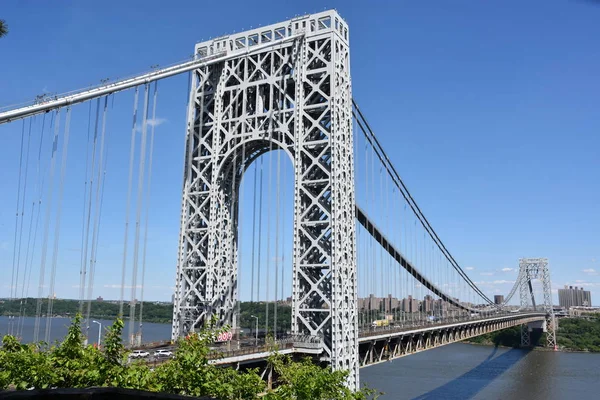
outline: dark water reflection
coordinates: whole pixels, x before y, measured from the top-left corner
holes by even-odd
[[[491,347],[454,344],[399,359],[395,361],[361,369],[361,382],[386,393],[381,399],[413,399],[417,400],[432,399],[523,399],[529,400],[554,399],[593,399],[600,398],[600,354],[561,353],[530,351],[514,349],[499,349]]]

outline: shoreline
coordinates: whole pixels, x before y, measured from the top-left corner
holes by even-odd
[[[538,346],[533,347],[528,350],[535,351],[552,352],[556,351],[557,352],[572,353],[595,354],[600,354],[600,352],[585,351],[563,348],[558,348],[555,350],[544,347]],[[524,349],[526,348],[500,345],[497,345],[493,343],[477,343],[466,341],[458,342],[461,343],[477,346],[481,346],[494,347],[508,349]]]

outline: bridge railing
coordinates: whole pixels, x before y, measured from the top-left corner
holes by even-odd
[[[208,356],[211,359],[216,359],[257,353],[272,352],[294,348],[315,349],[322,349],[323,345],[322,339],[320,337],[307,335],[291,335],[282,339],[261,345],[257,346],[251,346],[230,350],[215,350],[210,352]]]
[[[366,337],[386,333],[400,333],[406,331],[410,331],[419,328],[436,327],[456,323],[485,321],[491,318],[509,317],[513,316],[517,317],[524,312],[517,313],[501,312],[477,317],[468,317],[458,318],[452,317],[448,318],[444,318],[438,321],[432,322],[428,322],[424,320],[416,321],[413,323],[407,323],[400,325],[391,325],[383,327],[371,327],[359,331],[359,337]]]

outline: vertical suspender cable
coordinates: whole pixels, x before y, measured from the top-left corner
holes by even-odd
[[[254,188],[253,195],[253,211],[252,218],[253,216],[252,233],[252,242],[251,259],[252,257],[251,266],[251,282],[250,289],[251,293],[250,300],[252,304],[254,301],[254,290],[255,286],[254,282],[255,268],[255,254],[256,232],[256,210],[257,172],[257,165],[255,162],[254,166],[253,187]]]
[[[50,343],[50,334],[52,319],[54,294],[59,241],[60,233],[62,206],[64,191],[64,184],[67,165],[67,159],[69,139],[70,127],[71,108],[68,107],[66,112],[64,133],[62,151],[62,156],[60,176],[60,181],[57,206],[54,239],[54,245],[50,279],[49,297],[47,313],[45,339],[46,343]]]
[[[85,221],[85,238],[83,239],[82,256],[83,257],[81,269],[83,273],[80,278],[81,286],[81,293],[80,312],[83,313],[83,307],[85,300],[85,279],[88,267],[88,252],[90,236],[90,228],[92,219],[92,207],[94,175],[94,170],[96,162],[96,151],[98,134],[98,130],[100,106],[100,97],[96,101],[96,115],[94,125],[94,133],[92,149],[92,157],[90,166],[89,185],[89,192],[87,210],[87,218]],[[85,329],[86,341],[87,339],[90,326],[89,316],[85,322],[86,324]],[[88,130],[92,122],[88,121]],[[84,204],[84,216],[86,211]],[[91,113],[88,113],[88,117],[90,117]]]
[[[277,179],[276,194],[276,213],[275,244],[275,292],[274,315],[274,338],[277,339],[277,319],[278,283],[279,273],[278,273],[280,264],[279,259],[279,231],[280,197],[280,193],[281,189],[280,184],[280,162],[281,150],[277,150],[277,174],[276,181]]]
[[[43,123],[40,139],[38,154],[37,177],[38,175],[37,188],[37,210],[33,241],[30,260],[29,261],[29,274],[27,280],[27,287],[26,292],[28,297],[29,292],[29,288],[31,280],[31,276],[33,268],[33,262],[38,234],[38,230],[41,213],[41,208],[45,178],[45,173],[43,176],[40,172],[41,168],[41,154],[44,136],[44,125]],[[50,127],[49,129],[52,130],[54,123],[54,114],[51,114]],[[37,303],[36,305],[36,312],[37,310]],[[22,325],[21,332],[23,329]]]
[[[25,311],[27,306],[27,297],[29,290],[29,279],[31,275],[31,266],[29,262],[29,257],[31,241],[31,236],[32,232],[36,201],[35,196],[32,201],[30,221],[29,224],[27,245],[25,257],[25,267],[21,297],[24,300],[20,310],[20,327],[17,328],[17,334],[21,337],[24,324]],[[42,120],[42,125],[40,139],[40,144],[38,154],[38,159],[36,173],[36,182],[35,193],[39,198],[40,189],[39,185],[40,181],[40,168],[41,149],[44,133],[46,114],[44,114]],[[37,225],[40,218],[36,219],[36,232],[37,230]],[[39,208],[37,215],[39,216]],[[35,244],[35,237],[34,242]]]
[[[48,188],[48,199],[46,209],[42,246],[42,250],[40,265],[40,274],[38,292],[38,297],[36,307],[36,317],[34,329],[33,341],[38,343],[39,337],[40,321],[43,296],[43,291],[45,279],[45,270],[47,250],[50,222],[54,182],[54,174],[56,159],[56,152],[58,144],[58,137],[60,121],[60,110],[56,110],[56,121],[54,127],[54,132]]]
[[[260,294],[261,272],[261,265],[262,261],[261,257],[262,241],[262,218],[263,180],[263,157],[260,157],[260,161],[259,196],[259,204],[258,209],[259,213],[258,220],[258,243],[257,266],[257,302],[260,301]]]
[[[28,177],[28,173],[29,157],[31,137],[32,123],[34,117],[29,119],[29,125],[27,145],[26,154],[25,171],[25,175],[23,187],[23,193],[21,206],[20,219],[19,236],[17,256],[16,272],[14,286],[14,295],[16,299],[18,290],[21,260],[22,239],[24,219],[24,213],[26,193]],[[19,309],[21,310],[23,302],[23,298],[21,296]],[[23,277],[23,287],[25,284],[25,274]],[[13,323],[13,334],[16,334],[14,327],[14,320]],[[18,331],[18,320],[17,323],[17,327],[16,331]],[[20,316],[20,311],[19,312],[19,318]]]
[[[133,173],[133,166],[135,155],[135,149],[137,122],[138,100],[139,89],[137,86],[135,89],[132,128],[130,148],[129,173],[128,182],[128,187],[126,203],[125,230],[124,228],[124,246],[122,264],[122,273],[119,308],[119,316],[123,318],[123,306],[127,258],[128,242],[128,233],[132,185]]]
[[[267,271],[266,276],[266,322],[266,330],[265,334],[268,334],[269,326],[269,320],[270,280],[270,266],[271,256],[270,249],[271,235],[270,237],[271,228],[270,224],[271,220],[271,213],[272,181],[272,166],[273,132],[271,126],[270,133],[269,156],[269,177],[268,181],[269,193],[268,199],[267,230],[267,263],[266,267]]]
[[[140,230],[140,223],[142,206],[144,181],[147,133],[147,121],[149,102],[149,84],[146,84],[145,86],[141,144],[140,151],[140,157],[138,171],[137,207],[136,211],[135,230],[132,279],[132,289],[131,287],[129,334],[133,345],[135,314],[137,282]]]
[[[108,103],[108,97],[104,96],[104,101],[102,121],[101,132],[100,147],[98,161],[98,169],[96,183],[96,190],[94,202],[95,205],[92,234],[92,244],[89,256],[89,270],[87,290],[86,329],[86,337],[89,330],[89,326],[91,310],[91,306],[95,275],[96,257],[98,242],[101,207],[100,198],[103,186],[103,179],[102,179],[106,130],[106,123]],[[90,181],[90,189],[92,188],[93,177]],[[94,173],[94,165],[92,165],[92,176]],[[90,203],[92,194],[90,190]]]
[[[83,312],[83,305],[85,293],[85,277],[87,273],[88,253],[89,241],[92,212],[92,208],[94,173],[98,132],[100,104],[100,99],[98,98],[96,102],[96,116],[94,126],[94,134],[92,150],[92,158],[90,167],[89,186],[89,192],[87,212],[87,217],[85,229],[85,239],[82,256],[84,257],[82,266],[83,274],[82,278],[84,283],[81,285],[82,291],[82,301],[80,305],[82,314]],[[86,323],[86,336],[89,329],[90,322],[88,317]]]
[[[21,189],[21,181],[22,167],[23,151],[25,132],[25,120],[23,120],[22,124],[21,143],[20,147],[19,166],[18,184],[17,193],[17,197],[15,211],[15,222],[14,235],[13,248],[12,271],[11,277],[10,296],[11,300],[14,300],[14,288],[16,288],[15,281],[14,283],[16,268],[17,240],[18,227],[19,217],[19,209]],[[9,334],[12,334],[12,328],[9,315]]]
[[[282,228],[281,233],[282,231],[281,250],[281,295],[280,297],[283,302],[284,298],[284,291],[285,259],[285,218],[282,218]],[[287,215],[285,211],[286,198],[285,195],[286,191],[283,187],[282,194],[282,208],[283,210],[282,215]],[[287,170],[286,164],[284,163],[283,171],[284,181],[284,187],[286,182]]]
[[[140,299],[139,328],[140,340],[142,340],[143,334],[143,307],[145,282],[146,262],[149,212],[151,193],[151,188],[153,157],[154,140],[156,123],[157,91],[158,81],[155,81],[154,88],[152,115],[152,120],[150,138],[148,170],[148,179],[146,187],[146,193],[144,231],[142,262],[141,288]]]
[[[238,205],[236,210],[238,223],[237,230],[240,233],[234,236],[238,238],[241,236],[242,228],[241,208],[239,204],[240,193],[243,193],[242,188],[242,175],[246,170],[246,142],[243,138],[242,151],[242,159],[239,171],[240,171],[239,176],[240,182],[237,191],[236,202]],[[241,275],[240,270],[241,264],[239,255],[242,254],[241,240],[237,240],[238,245],[237,252],[237,257],[238,259],[236,263],[238,267],[236,274],[237,280],[235,288],[237,309],[237,327],[241,329],[241,321],[240,317],[241,313]],[[239,337],[239,329],[238,331],[238,339]]]
[[[83,252],[87,244],[85,239],[86,225],[87,197],[88,172],[89,166],[90,135],[91,129],[91,123],[92,101],[89,102],[88,119],[88,125],[86,149],[85,168],[84,180],[82,221],[81,242],[80,276],[79,293],[79,313],[83,314],[83,307],[85,292],[85,280],[86,274],[87,252]]]
[[[234,205],[236,197],[236,189],[237,163],[238,159],[237,154],[237,146],[233,153],[233,165],[231,173],[231,188],[229,202],[229,215],[230,225],[228,233],[233,236],[229,237],[231,245],[229,251],[230,266],[228,266],[230,269],[228,276],[229,281],[228,288],[228,297],[233,300],[234,296],[234,286],[235,282],[234,278],[236,274],[233,269],[236,262],[237,253],[235,248],[235,222],[236,222],[234,217],[235,209]],[[237,309],[236,304],[233,304],[234,324],[233,328],[237,330],[238,324],[235,314]]]

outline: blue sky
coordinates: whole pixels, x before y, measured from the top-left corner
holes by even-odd
[[[42,92],[63,92],[148,70],[151,65],[166,65],[189,57],[197,41],[280,21],[296,15],[336,8],[349,24],[352,60],[353,93],[416,200],[452,253],[489,295],[508,292],[520,257],[549,257],[554,289],[566,284],[590,288],[595,304],[600,304],[600,154],[600,94],[599,6],[590,1],[527,1],[479,2],[442,0],[426,2],[280,2],[263,2],[260,8],[249,2],[171,2],[167,8],[160,1],[44,2],[30,1],[6,2],[0,11],[11,30],[0,42],[0,107],[31,100]],[[169,300],[174,282],[178,233],[187,81],[184,75],[159,83],[157,135],[151,200],[145,299]],[[107,179],[94,294],[113,299],[119,296],[131,116],[133,96],[130,91],[116,97],[108,112],[109,123]],[[74,107],[63,213],[56,293],[59,297],[78,297],[81,225],[88,105]],[[2,273],[0,296],[8,296],[10,289],[21,122],[0,126],[0,269]],[[268,221],[269,230],[291,228],[291,164],[282,157],[283,211],[279,223]],[[290,246],[280,241],[277,254],[272,243],[270,258],[290,263]],[[245,179],[242,215],[250,216],[252,179]],[[249,254],[251,221],[242,225],[242,253]],[[29,170],[28,196],[33,193],[37,152]],[[248,272],[242,273],[242,296],[248,298]],[[32,137],[40,137],[40,117],[33,124]],[[37,294],[37,271],[33,272],[31,294]],[[270,190],[263,202],[276,200],[275,194]],[[277,163],[277,156],[263,161]]]

